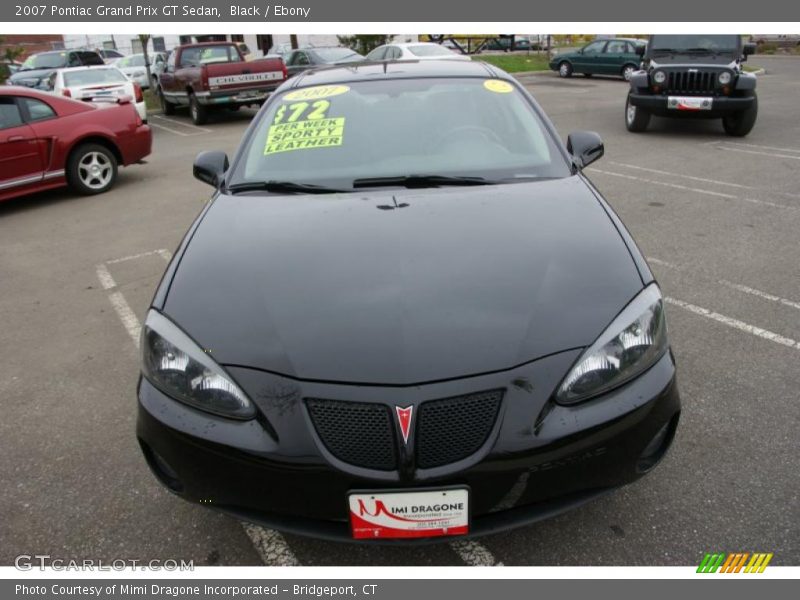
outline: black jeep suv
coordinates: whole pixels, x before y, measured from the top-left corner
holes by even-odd
[[[726,133],[733,136],[746,136],[754,126],[757,115],[756,76],[742,71],[741,64],[756,49],[754,44],[743,44],[740,35],[710,35],[689,34],[685,35],[652,35],[646,49],[642,50],[643,58],[642,69],[632,75],[626,104],[625,121],[628,131],[641,132],[647,128],[651,115],[670,117],[721,118]]]

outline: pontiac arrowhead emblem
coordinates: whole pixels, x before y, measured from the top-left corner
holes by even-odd
[[[407,444],[410,432],[413,412],[413,405],[403,408],[399,406],[395,406],[398,422],[405,444]]]

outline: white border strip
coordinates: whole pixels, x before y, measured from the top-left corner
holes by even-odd
[[[428,33],[432,31],[451,31],[463,34],[482,35],[488,31],[524,31],[530,34],[594,34],[618,31],[645,31],[651,33],[734,33],[749,32],[755,29],[762,33],[778,34],[792,32],[800,29],[800,23],[794,22],[652,22],[648,21],[632,22],[526,22],[522,21],[502,22],[420,22],[302,22],[270,21],[265,24],[271,32],[281,34],[295,33],[302,34],[343,34]],[[265,22],[237,22],[233,21],[185,22],[142,21],[134,22],[65,22],[25,22],[3,23],[0,32],[9,33],[12,26],[15,32],[23,31],[27,33],[66,33],[77,34],[98,33],[110,32],[137,35],[144,29],[157,34],[179,30],[183,34],[227,34],[233,32],[251,34],[264,33]]]
[[[670,579],[736,580],[757,579],[800,579],[800,567],[769,566],[762,574],[696,574],[697,566],[599,567],[576,566],[562,567],[532,567],[506,566],[501,569],[472,569],[461,566],[415,567],[360,566],[312,567],[303,566],[295,567],[197,567],[192,571],[156,571],[127,569],[123,571],[54,571],[50,569],[43,571],[20,571],[11,566],[0,567],[0,579],[19,579],[32,581],[54,579],[128,579],[133,578],[145,580],[174,579],[188,580],[199,579],[255,579],[262,580],[315,578],[336,580],[349,579],[421,579],[425,580],[440,579]],[[697,556],[698,565],[703,556]]]

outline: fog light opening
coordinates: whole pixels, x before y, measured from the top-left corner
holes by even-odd
[[[183,492],[183,486],[173,468],[167,463],[165,459],[158,454],[143,441],[139,440],[141,448],[150,469],[160,482],[172,491],[178,493]]]
[[[662,459],[671,445],[676,431],[680,415],[679,411],[654,436],[642,452],[637,462],[637,471],[641,473],[646,473],[657,465]]]

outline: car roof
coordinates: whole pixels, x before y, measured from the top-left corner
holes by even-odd
[[[401,47],[415,46],[422,45],[440,46],[441,44],[430,42],[390,42],[385,45],[391,45]]]
[[[499,78],[508,80],[512,79],[507,73],[481,61],[458,61],[443,59],[441,60],[407,61],[395,62],[376,61],[349,63],[345,66],[338,65],[305,71],[288,81],[289,87],[294,88],[349,82],[395,79],[430,78],[467,77]]]

